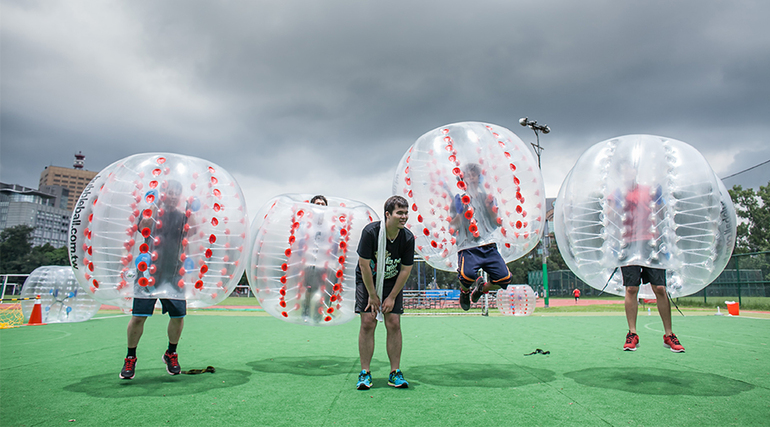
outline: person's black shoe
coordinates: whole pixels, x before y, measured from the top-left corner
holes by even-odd
[[[135,367],[137,359],[136,357],[126,357],[124,361],[124,365],[121,371],[120,376],[121,379],[132,379],[135,375]]]
[[[476,303],[484,293],[483,289],[485,285],[485,283],[482,276],[478,276],[474,284],[471,295],[471,302]]]
[[[461,307],[464,311],[468,311],[470,309],[471,299],[471,294],[470,290],[466,290],[460,289],[460,291],[459,302]]]
[[[176,375],[180,374],[181,370],[180,366],[178,362],[178,356],[176,352],[172,353],[166,351],[163,356],[162,359],[166,366],[167,372],[171,375]]]

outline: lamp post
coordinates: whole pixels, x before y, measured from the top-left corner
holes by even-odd
[[[544,214],[543,229],[543,234],[541,240],[541,253],[543,277],[544,297],[544,305],[547,309],[549,306],[549,291],[548,282],[547,263],[549,236],[546,216]],[[539,125],[536,121],[526,118],[520,118],[519,123],[523,126],[528,127],[534,131],[537,143],[531,143],[537,156],[538,162],[538,166],[542,172],[541,159],[541,154],[544,148],[540,146],[539,139],[540,132],[547,135],[550,131],[550,128],[546,125]]]

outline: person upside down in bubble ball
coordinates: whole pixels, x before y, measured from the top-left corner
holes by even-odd
[[[654,192],[650,186],[638,183],[634,168],[629,167],[626,172],[631,177],[627,179],[629,188],[622,200],[623,220],[623,233],[622,238],[626,256],[638,252],[646,263],[657,263],[662,251],[657,242],[658,232],[655,223],[663,209],[664,201],[660,187]],[[663,346],[674,352],[684,352],[685,350],[672,330],[671,308],[666,289],[666,269],[654,268],[641,263],[625,265],[620,268],[625,289],[625,298],[624,302],[626,318],[629,329],[623,349],[627,351],[636,351],[639,343],[639,337],[636,330],[639,286],[643,283],[649,283],[656,297],[656,303],[664,328]]]
[[[450,224],[457,231],[458,263],[458,277],[461,285],[460,300],[461,308],[466,311],[470,309],[471,302],[477,302],[483,293],[506,287],[511,283],[511,274],[495,243],[483,243],[484,239],[498,227],[498,217],[496,203],[493,196],[483,191],[481,167],[475,163],[469,163],[464,168],[460,178],[466,184],[466,194],[455,196],[454,211]],[[486,271],[491,282],[485,282],[478,270]]]
[[[183,329],[186,312],[186,302],[184,292],[179,285],[181,278],[180,269],[184,267],[179,255],[182,250],[182,241],[189,229],[187,215],[178,209],[182,190],[182,184],[175,180],[168,180],[160,196],[160,208],[153,206],[151,216],[142,216],[138,224],[138,229],[144,238],[142,253],[136,259],[138,273],[135,282],[132,315],[127,328],[127,344],[128,350],[120,376],[121,380],[134,378],[137,359],[136,352],[147,318],[152,316],[156,300],[159,296],[163,314],[169,313],[169,320],[167,330],[169,345],[162,357],[169,375],[178,375],[181,371],[176,350]]]

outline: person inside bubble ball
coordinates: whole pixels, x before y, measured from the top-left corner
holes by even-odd
[[[330,277],[334,277],[334,271],[327,268],[325,269],[316,265],[312,265],[303,269],[302,273],[305,289],[305,296],[302,311],[303,320],[310,321],[312,313],[312,318],[316,323],[320,323],[323,317],[323,297],[322,286],[328,283],[334,285],[329,280]],[[313,245],[313,251],[317,252],[323,240],[326,236],[320,230],[315,233]],[[319,206],[328,206],[328,202],[324,195],[317,195],[311,198],[310,203]],[[323,222],[324,216],[318,214],[318,227]],[[310,242],[301,242],[299,246],[306,248]],[[317,258],[317,253],[312,253],[309,257],[314,260]],[[313,301],[320,301],[314,306]]]
[[[312,198],[311,197],[310,203],[313,204],[323,206],[328,206],[328,202],[324,195],[317,195]]]
[[[496,202],[493,196],[483,191],[481,167],[475,163],[470,163],[463,168],[462,180],[465,184],[466,191],[464,195],[455,195],[454,212],[450,224],[453,229],[457,230],[458,264],[458,277],[461,285],[460,300],[461,308],[466,311],[470,309],[471,302],[477,302],[483,293],[506,287],[511,283],[511,274],[502,256],[497,249],[496,243],[481,244],[482,240],[499,227]],[[485,282],[478,270],[485,270],[492,282]]]
[[[370,366],[374,350],[374,338],[378,312],[382,312],[387,332],[387,352],[390,363],[389,385],[398,388],[409,388],[400,369],[402,342],[400,317],[403,312],[403,288],[410,273],[414,262],[415,239],[413,235],[405,226],[408,219],[408,202],[401,196],[392,196],[385,203],[384,208],[385,242],[385,254],[379,254],[378,247],[380,241],[381,221],[372,222],[363,228],[357,251],[359,260],[356,270],[356,299],[355,312],[360,314],[361,321],[358,340],[361,369],[357,384],[357,390],[368,390],[372,385]],[[378,254],[385,261],[379,266],[382,273],[382,295],[386,297],[382,300],[376,288]]]
[[[666,270],[642,265],[625,265],[620,268],[625,289],[625,298],[624,302],[626,318],[629,329],[623,349],[627,351],[636,351],[639,343],[639,337],[636,330],[639,286],[643,283],[649,283],[656,297],[656,303],[664,328],[663,346],[674,352],[684,352],[685,350],[672,330],[671,308],[666,289]],[[628,168],[627,173],[633,175],[622,203],[623,211],[623,232],[622,239],[627,247],[640,248],[644,259],[657,259],[657,235],[655,221],[664,203],[660,188],[653,192],[651,187],[638,182],[634,168]]]
[[[182,186],[177,180],[168,180],[161,196],[160,209],[156,205],[152,209],[153,215],[141,218],[137,229],[147,235],[144,242],[149,249],[148,253],[152,253],[158,257],[152,262],[152,270],[146,267],[136,278],[132,315],[127,328],[127,343],[128,351],[119,377],[123,379],[134,378],[137,359],[136,352],[139,341],[143,333],[145,321],[152,315],[157,298],[153,295],[163,294],[167,298],[160,298],[163,314],[169,313],[169,320],[167,330],[169,345],[162,358],[170,375],[178,375],[181,371],[176,350],[183,329],[186,312],[186,299],[179,283],[182,278],[179,271],[182,266],[179,254],[183,239],[187,233],[188,217],[179,208]]]

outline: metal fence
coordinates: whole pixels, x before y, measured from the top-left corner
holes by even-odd
[[[737,297],[740,303],[741,297],[770,297],[770,251],[733,255],[722,273],[710,284],[692,296],[703,297],[705,303],[709,297]],[[599,290],[592,288],[581,280],[570,270],[548,271],[549,296],[571,296],[573,289],[578,288],[584,296],[599,295]],[[542,271],[531,271],[528,275],[528,283],[533,289],[538,290],[542,293]]]
[[[740,304],[742,297],[770,297],[770,251],[733,255],[725,269],[713,282],[693,296],[703,297],[705,303],[709,297],[737,297]],[[405,290],[405,307],[414,309],[453,308],[458,306],[459,290],[444,289],[430,290]],[[599,296],[600,291],[591,287],[582,281],[570,270],[548,271],[549,296],[560,297],[571,297],[573,289],[578,288],[583,296]],[[2,296],[19,295],[27,274],[1,274],[2,288]],[[543,271],[530,271],[528,275],[528,283],[538,295],[543,295]],[[231,296],[253,297],[253,294],[247,285],[238,285]],[[495,307],[493,293],[489,293],[489,307]]]
[[[403,290],[403,303],[404,309],[411,310],[429,310],[456,309],[460,309],[459,300],[460,290],[444,289],[437,290]],[[496,308],[496,292],[489,292],[476,303],[471,303],[471,308],[479,308],[485,310]]]
[[[29,274],[0,274],[0,279],[2,282],[2,287],[0,293],[0,299],[4,298],[9,297],[17,296],[21,294],[21,290],[25,281]]]
[[[709,297],[737,297],[740,305],[742,297],[770,297],[770,251],[734,254],[722,274],[712,283],[694,296],[702,296],[705,303]]]

